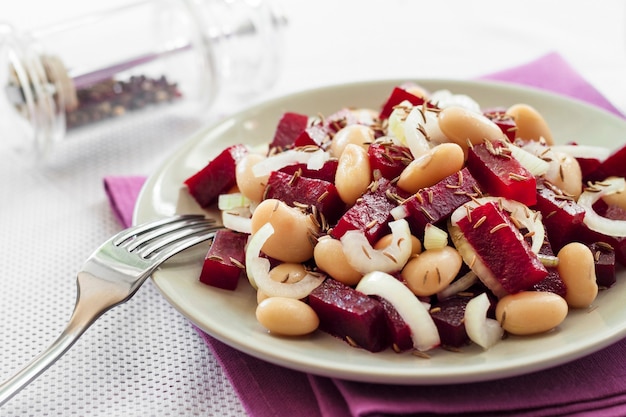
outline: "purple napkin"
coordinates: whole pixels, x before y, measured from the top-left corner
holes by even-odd
[[[310,375],[276,366],[254,358],[230,348],[198,329],[200,335],[218,359],[250,416],[257,417],[283,416],[371,417],[421,415],[462,415],[499,416],[504,414],[518,416],[603,416],[626,415],[626,361],[619,360],[626,355],[626,339],[599,352],[571,363],[544,371],[518,377],[496,381],[468,384],[433,386],[402,386],[361,383]],[[580,76],[558,54],[552,53],[522,66],[482,77],[486,79],[511,82],[541,88],[594,104],[616,114],[621,113],[591,85]],[[104,183],[112,208],[124,226],[128,226],[136,197],[145,177],[105,177]]]

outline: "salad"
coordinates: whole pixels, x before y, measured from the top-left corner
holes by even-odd
[[[445,91],[428,92],[416,85],[406,84],[392,90],[379,109],[340,109],[329,115],[286,114],[279,120],[274,138],[262,149],[231,145],[184,183],[200,207],[219,206],[225,228],[217,234],[206,258],[200,281],[235,292],[243,274],[258,292],[257,319],[273,334],[300,337],[314,331],[324,331],[371,352],[385,350],[424,352],[437,347],[457,348],[473,342],[487,349],[508,333],[521,335],[548,332],[565,320],[569,310],[591,307],[598,291],[615,283],[615,271],[625,260],[624,148],[615,151],[573,144],[555,146],[549,127],[537,111],[526,104],[483,110],[472,98]]]

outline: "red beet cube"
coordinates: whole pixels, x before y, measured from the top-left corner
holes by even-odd
[[[345,204],[341,199],[334,184],[330,182],[319,179],[304,177],[296,173],[292,175],[278,171],[274,171],[270,176],[265,191],[265,199],[278,199],[293,207],[297,203],[316,207],[332,225],[341,216],[345,208]]]
[[[616,280],[615,252],[613,248],[605,244],[597,242],[588,245],[591,250],[593,255],[596,275],[596,280],[599,287],[608,288],[615,284]]]
[[[220,229],[216,233],[210,248],[205,258],[199,280],[203,283],[212,286],[228,290],[235,290],[240,277],[245,273],[243,267],[245,264],[245,246],[248,238],[247,234],[240,233],[225,229]]]
[[[496,141],[477,145],[470,148],[468,153],[467,166],[474,177],[486,192],[494,196],[499,196],[518,201],[529,206],[536,204],[536,181],[534,176],[514,158],[511,157],[507,147],[503,142]]]
[[[583,221],[585,214],[585,210],[572,199],[564,195],[561,191],[547,183],[540,182],[537,187],[537,191],[536,204],[533,208],[542,212],[542,220],[553,249],[557,251],[570,241],[574,240],[579,228]]]
[[[389,333],[391,345],[394,351],[399,353],[405,351],[413,349],[413,342],[410,328],[402,318],[390,302],[383,298],[375,296],[372,297],[380,302],[383,307],[387,326]]]
[[[368,148],[368,155],[371,168],[373,172],[378,171],[382,177],[392,180],[399,176],[407,165],[414,159],[408,147],[382,142],[373,142]]]
[[[545,267],[549,274],[544,279],[531,287],[532,290],[537,291],[551,292],[564,297],[566,293],[566,287],[556,267]],[[539,251],[541,255],[554,256],[554,252],[548,239],[544,239],[544,243]]]
[[[307,115],[290,112],[285,112],[278,123],[273,140],[270,144],[270,149],[275,148],[287,148],[292,146],[298,137],[307,127],[309,119]]]
[[[303,177],[320,179],[329,182],[334,183],[335,176],[338,164],[338,159],[332,159],[325,162],[321,169],[317,170],[309,169],[306,164],[302,163],[292,164],[284,167],[279,170],[287,174],[292,175],[298,171],[300,171]]]
[[[621,148],[614,152],[593,171],[583,178],[585,182],[590,181],[601,181],[611,176],[626,177],[626,145],[621,147]]]
[[[406,212],[406,219],[411,227],[412,233],[418,237],[423,237],[424,231],[427,224],[440,224],[448,219],[452,212],[462,205],[470,201],[472,196],[477,197],[481,195],[478,184],[466,167],[462,170],[449,176],[433,186],[425,188],[403,202],[402,205]]]
[[[382,351],[389,346],[389,336],[386,324],[384,310],[380,302],[329,277],[323,283],[310,293],[308,300],[309,304],[319,317],[320,321],[320,329],[351,344],[373,352]]]
[[[315,146],[319,147],[326,148],[330,142],[330,138],[329,133],[327,128],[320,124],[316,124],[306,128],[304,131],[302,131],[294,141],[293,145],[296,147]]]
[[[471,296],[453,296],[437,303],[431,310],[431,315],[440,335],[441,344],[445,346],[458,347],[469,344],[469,339],[464,324],[464,317],[467,304],[471,299]]]
[[[379,115],[380,119],[386,119],[390,116],[393,111],[394,107],[406,100],[410,102],[414,105],[420,105],[424,103],[424,99],[420,97],[414,95],[403,89],[399,87],[395,87],[392,91],[390,95],[382,107],[382,109]]]
[[[211,161],[201,170],[184,181],[191,194],[201,207],[205,208],[216,202],[219,195],[224,193],[233,187],[236,183],[235,173],[236,165],[248,152],[247,148],[243,145],[231,145],[223,150],[216,158]]]
[[[488,202],[473,209],[470,216],[466,216],[459,220],[457,224],[470,245],[506,293],[514,293],[528,289],[542,280],[548,275],[548,271],[524,239],[521,233],[514,225],[507,214],[493,202]]]
[[[360,230],[364,232],[369,242],[373,244],[377,241],[384,235],[391,232],[387,223],[392,219],[390,212],[396,206],[396,202],[389,198],[388,193],[392,194],[398,193],[398,189],[385,178],[381,178],[377,182],[378,185],[368,191],[349,209],[343,215],[331,231],[331,236],[339,240],[348,230]]]
[[[511,142],[515,141],[516,132],[517,128],[515,121],[511,116],[506,115],[506,108],[492,108],[483,110],[483,114],[489,119],[496,124]]]

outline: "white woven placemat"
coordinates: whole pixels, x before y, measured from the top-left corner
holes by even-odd
[[[58,148],[46,165],[33,163],[27,156],[11,149],[0,149],[0,281],[0,379],[5,379],[53,341],[62,330],[71,313],[75,299],[75,275],[88,255],[103,241],[120,228],[108,205],[102,184],[104,175],[144,175],[153,172],[165,157],[200,125],[200,121],[164,118],[155,123],[130,122],[109,124],[82,132],[69,143]],[[66,355],[35,381],[0,409],[0,416],[244,416],[242,406],[216,361],[188,321],[169,305],[149,280],[129,302],[108,312],[91,327]]]

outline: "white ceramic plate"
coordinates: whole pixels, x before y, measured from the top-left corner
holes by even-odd
[[[199,283],[197,279],[201,266],[202,252],[197,251],[194,255],[168,265],[153,275],[154,282],[166,298],[184,315],[206,332],[234,348],[264,360],[290,368],[321,375],[368,382],[410,384],[434,384],[472,382],[517,375],[556,366],[594,352],[626,336],[626,277],[621,276],[616,285],[608,291],[602,291],[592,309],[572,312],[563,324],[556,330],[544,335],[524,338],[510,337],[486,352],[475,346],[464,348],[458,353],[439,349],[430,352],[431,359],[416,358],[409,353],[397,354],[390,350],[375,354],[349,347],[346,343],[320,332],[306,338],[290,339],[270,336],[255,320],[256,296],[246,281],[242,281],[235,292],[212,288]],[[148,180],[137,203],[134,221],[140,222],[174,213],[180,187],[184,180],[201,168],[226,145],[238,143],[259,144],[271,140],[278,120],[285,110],[314,115],[319,113],[328,114],[345,106],[378,108],[399,81],[391,80],[327,87],[280,98],[249,109],[226,119],[194,135]],[[418,82],[431,90],[446,88],[456,93],[469,94],[484,107],[503,106],[524,102],[536,107],[548,121],[557,140],[593,143],[615,148],[622,144],[626,128],[626,122],[608,113],[585,104],[535,90],[494,83],[437,80],[423,80]]]

